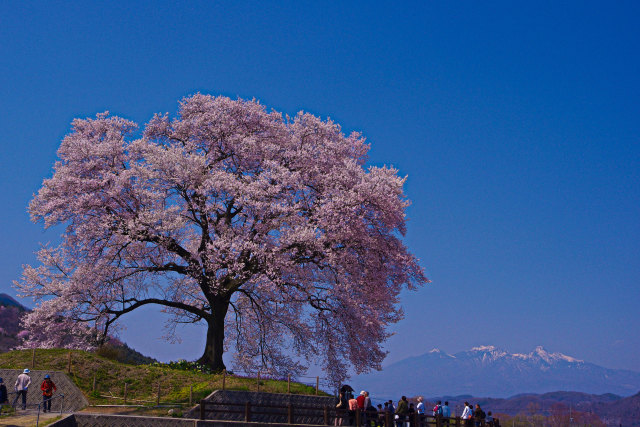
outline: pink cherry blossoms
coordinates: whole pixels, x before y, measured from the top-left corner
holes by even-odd
[[[94,119],[74,120],[72,132],[61,143],[53,177],[46,180],[28,208],[34,221],[43,221],[45,226],[66,225],[60,247],[43,247],[38,254],[40,266],[26,266],[21,280],[15,284],[23,295],[34,296],[40,303],[25,319],[33,339],[58,344],[53,336],[64,329],[54,322],[83,322],[84,336],[70,325],[76,345],[103,339],[121,316],[145,304],[159,304],[169,315],[169,322],[207,322],[207,340],[201,362],[222,370],[222,352],[233,348],[235,366],[245,369],[260,368],[268,373],[302,373],[307,363],[321,363],[333,380],[344,379],[350,365],[358,372],[379,367],[386,353],[380,347],[388,336],[387,326],[401,318],[398,296],[403,287],[414,288],[427,281],[419,264],[400,240],[405,231],[405,210],[409,203],[402,191],[404,180],[393,167],[364,167],[369,146],[357,132],[345,137],[338,125],[301,112],[293,118],[268,111],[257,102],[196,94],[181,101],[178,117],[172,120],[166,115],[156,115],[138,135],[135,123],[102,113]]]

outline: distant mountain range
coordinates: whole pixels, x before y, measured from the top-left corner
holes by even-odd
[[[19,324],[20,318],[28,309],[22,305],[9,295],[0,292],[0,352],[5,352],[13,348],[19,344],[19,340],[17,335],[21,329]]]
[[[540,346],[528,354],[512,354],[492,346],[483,346],[453,354],[448,354],[438,349],[434,349],[420,356],[408,358],[392,364],[380,371],[358,376],[352,380],[356,388],[369,390],[373,396],[396,399],[401,395],[414,396],[421,395],[425,396],[462,395],[506,397],[524,393],[546,393],[561,390],[598,394],[612,393],[616,395],[629,396],[640,391],[640,373],[627,370],[608,369],[559,353],[550,353]]]
[[[427,407],[432,407],[436,400],[448,401],[453,412],[460,415],[465,401],[480,405],[486,411],[492,411],[494,415],[500,417],[502,413],[512,416],[519,414],[528,414],[532,411],[538,414],[546,416],[555,416],[557,420],[563,412],[567,421],[572,410],[574,420],[585,419],[580,414],[594,414],[609,426],[617,426],[621,425],[633,427],[640,426],[640,393],[629,397],[623,397],[611,394],[596,395],[583,393],[558,391],[544,394],[521,394],[506,399],[501,398],[474,397],[470,395],[429,397]]]
[[[9,295],[4,293],[0,293],[0,306],[11,307],[15,307],[19,309],[21,311],[27,311],[27,308],[25,307]]]

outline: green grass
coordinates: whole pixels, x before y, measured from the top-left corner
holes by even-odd
[[[38,424],[41,426],[46,426],[58,421],[63,417],[60,416],[58,416],[54,418],[48,420],[42,421]]]
[[[193,389],[193,404],[215,390],[222,389],[223,374],[207,374],[200,372],[172,368],[165,365],[131,365],[118,362],[99,356],[94,353],[72,350],[71,380],[83,391],[91,405],[110,404],[123,404],[124,384],[127,383],[127,404],[135,404],[154,405],[157,397],[158,383],[160,383],[160,403],[188,405],[191,385]],[[69,350],[61,349],[36,350],[35,370],[53,370],[67,372]],[[19,350],[0,354],[0,366],[7,369],[22,369],[26,366],[31,367],[32,350]],[[243,390],[257,391],[257,382],[255,378],[247,378],[227,375],[225,385],[226,390]],[[287,393],[287,381],[282,381],[261,379],[259,390],[264,392]],[[291,394],[315,394],[315,388],[291,382]],[[93,390],[94,375],[96,380],[96,391]],[[121,399],[106,398],[105,395],[115,396]]]

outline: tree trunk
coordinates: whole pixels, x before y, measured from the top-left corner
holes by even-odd
[[[229,306],[229,299],[217,298],[212,303],[213,312],[211,317],[206,319],[208,324],[206,344],[203,355],[197,362],[209,366],[215,372],[220,372],[226,369],[223,360],[223,354],[225,319]]]

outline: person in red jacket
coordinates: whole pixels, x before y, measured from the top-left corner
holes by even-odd
[[[54,391],[58,390],[48,374],[46,374],[44,380],[41,385],[41,389],[43,393],[43,398],[44,412],[51,411],[51,399]]]

